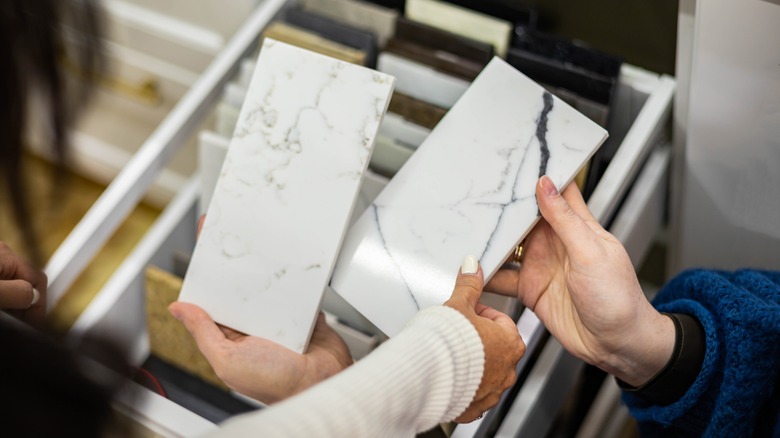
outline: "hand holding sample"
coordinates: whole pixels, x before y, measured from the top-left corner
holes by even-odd
[[[196,340],[198,347],[209,362],[218,376],[231,388],[238,392],[268,404],[275,403],[300,392],[341,371],[352,363],[346,344],[326,323],[321,313],[318,318],[307,351],[302,355],[266,339],[244,335],[231,329],[216,325],[209,315],[197,305],[176,301],[169,308],[172,315],[181,321]]]
[[[460,422],[471,422],[498,403],[503,392],[514,384],[516,380],[515,367],[526,350],[513,319],[499,311],[478,303],[483,289],[483,273],[475,256],[469,256],[464,263],[458,276],[452,296],[443,304],[461,312],[476,328],[482,341],[485,357],[485,364],[481,383],[470,406],[455,421]]]
[[[631,385],[638,386],[650,380],[670,360],[675,341],[675,330],[672,320],[654,309],[644,296],[628,255],[619,241],[602,227],[591,215],[577,187],[572,184],[561,195],[546,175],[537,184],[536,195],[543,218],[525,240],[522,266],[519,271],[499,270],[487,285],[486,290],[517,297],[540,318],[547,328],[568,351],[584,361],[597,366]]]

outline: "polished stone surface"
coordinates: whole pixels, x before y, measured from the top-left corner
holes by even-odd
[[[266,39],[199,239],[179,299],[201,305],[219,323],[245,333],[270,339],[297,352],[305,351],[317,312],[351,214],[377,131],[393,88],[393,79],[380,73],[329,58],[282,43]]]
[[[395,37],[418,44],[423,45],[432,49],[454,54],[478,63],[483,66],[489,62],[494,55],[494,50],[492,45],[471,39],[455,33],[450,32],[412,20],[400,16],[396,24],[396,30]]]
[[[374,33],[340,22],[318,14],[312,13],[298,9],[289,9],[285,15],[285,21],[295,26],[308,30],[333,41],[360,50],[365,53],[365,66],[372,68],[376,67],[377,51],[377,39]]]
[[[425,102],[395,90],[389,105],[388,111],[399,115],[411,122],[429,129],[433,129],[447,113],[447,109]]]
[[[399,15],[395,10],[362,1],[350,0],[301,0],[300,2],[304,10],[322,15],[358,28],[368,30],[376,34],[378,47],[384,47],[388,39],[394,35],[396,22]]]
[[[407,0],[406,7],[406,17],[416,21],[483,42],[492,44],[497,55],[502,57],[506,56],[514,27],[511,23],[488,15],[442,1],[436,0]]]
[[[435,49],[403,39],[397,38],[391,38],[385,48],[385,51],[413,61],[427,65],[443,73],[468,81],[473,81],[481,71],[485,65],[451,53]]]
[[[608,136],[605,131],[498,58],[494,58],[465,94],[443,119],[379,196],[348,232],[330,285],[368,319],[389,335],[395,335],[418,309],[443,303],[451,293],[459,266],[466,255],[477,255],[487,279],[493,274],[538,220],[535,189],[538,178],[546,173],[560,189],[572,180],[580,167]]]
[[[338,43],[302,28],[287,23],[279,22],[274,22],[269,25],[263,33],[263,37],[269,38],[322,54],[331,57],[348,62],[361,65],[365,65],[366,59],[366,52],[343,44]]]

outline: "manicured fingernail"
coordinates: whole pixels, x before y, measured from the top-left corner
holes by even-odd
[[[479,267],[479,263],[476,257],[472,255],[470,255],[465,258],[461,268],[461,273],[467,275],[472,275],[477,273]]]
[[[40,292],[35,288],[33,288],[33,297],[30,306],[37,304],[40,299]]]
[[[539,183],[542,189],[542,192],[547,196],[555,196],[559,194],[559,192],[552,180],[546,175],[539,179]]]
[[[170,313],[175,319],[180,320],[181,320],[181,316],[180,312],[178,308],[172,304],[173,305],[169,305],[168,309]]]

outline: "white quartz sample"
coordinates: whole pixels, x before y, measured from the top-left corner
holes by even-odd
[[[405,9],[407,17],[413,20],[476,40],[493,45],[497,55],[505,57],[508,49],[513,28],[512,23],[465,8],[438,0],[407,0]]]
[[[397,82],[396,87],[397,91],[426,102],[448,109],[452,107],[470,85],[468,81],[440,72],[431,67],[384,51],[379,55],[377,69],[380,71],[396,77]]]
[[[362,216],[349,230],[332,277],[331,286],[374,324],[391,337],[421,308],[441,304],[450,296],[458,270],[465,256],[473,253],[479,259],[486,278],[490,278],[539,218],[534,188],[540,175],[548,174],[559,188],[566,185],[606,138],[607,132],[498,58],[494,58]]]
[[[269,339],[297,352],[305,351],[321,300],[343,237],[373,145],[375,136],[393,88],[393,78],[365,68],[346,63],[272,40],[266,39],[199,239],[179,299],[200,305],[218,322],[241,332]]]

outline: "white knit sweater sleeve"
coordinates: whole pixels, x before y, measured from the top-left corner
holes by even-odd
[[[420,311],[401,333],[383,344],[368,356],[346,370],[301,394],[261,411],[236,417],[226,422],[211,436],[220,437],[261,436],[286,437],[363,437],[411,437],[440,423],[450,421],[460,415],[470,404],[481,381],[484,364],[484,354],[482,342],[475,328],[462,314],[448,307],[438,306]]]

